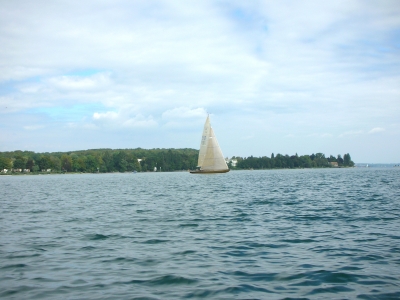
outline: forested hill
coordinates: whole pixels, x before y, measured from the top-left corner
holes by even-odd
[[[157,167],[157,171],[167,171],[192,170],[196,168],[198,155],[198,150],[186,148],[184,149],[145,149],[137,148],[135,149],[98,149],[74,151],[67,152],[37,153],[29,151],[22,151],[0,152],[0,171],[5,174],[4,169],[7,169],[7,173],[46,172],[56,173],[65,172],[87,172],[91,173],[98,172],[104,173],[109,172],[131,172],[135,170],[139,172],[152,171]],[[292,156],[277,154],[270,157],[255,157],[251,156],[246,158],[238,157],[234,157],[230,159],[228,164],[231,169],[264,169],[287,168],[315,168],[340,166],[347,167],[355,166],[348,153],[341,157],[342,155],[326,157],[321,153],[298,156],[297,154]]]
[[[324,153],[317,153],[315,154],[298,156],[297,153],[293,156],[277,154],[276,156],[272,153],[271,157],[255,157],[251,156],[246,158],[237,157],[233,157],[231,161],[236,161],[236,167],[240,169],[252,169],[297,168],[313,168],[336,167],[353,167],[354,163],[351,159],[351,157],[349,153],[343,155],[343,159],[341,155],[325,157]]]
[[[96,149],[66,152],[38,153],[26,151],[0,152],[0,170],[7,169],[28,169],[32,172],[41,172],[45,170],[51,169],[51,172],[112,172],[141,171],[153,171],[156,166],[159,171],[170,171],[194,169],[197,164],[198,150],[192,149],[138,149]]]

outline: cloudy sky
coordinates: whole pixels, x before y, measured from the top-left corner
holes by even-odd
[[[275,154],[308,154],[320,152],[330,155],[349,153],[355,162],[400,162],[400,6],[398,1],[125,1],[39,1],[14,1],[0,1],[0,151],[29,150],[40,152],[65,151],[101,148],[198,148],[203,125],[208,112],[213,127],[225,156],[261,156]]]

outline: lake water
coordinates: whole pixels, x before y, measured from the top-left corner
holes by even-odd
[[[175,173],[93,174],[26,176],[0,176],[0,299],[201,299],[400,299],[400,168],[353,168],[349,169],[334,169],[239,171],[215,175],[194,175],[184,172]]]

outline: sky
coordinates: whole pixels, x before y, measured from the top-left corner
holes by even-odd
[[[328,156],[349,153],[355,163],[400,163],[400,7],[397,0],[365,1],[142,1],[105,0],[99,1],[40,1],[0,0],[0,151],[28,150],[38,152],[70,151],[103,148],[121,149],[136,148],[199,148],[202,130],[207,113],[225,157],[269,156],[275,154],[301,155],[321,152]]]

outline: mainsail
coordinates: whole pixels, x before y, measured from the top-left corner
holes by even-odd
[[[202,139],[201,139],[199,155],[198,160],[198,165],[196,166],[201,167],[203,164],[203,162],[206,155],[208,139],[209,139],[211,126],[209,118],[209,116],[207,116],[206,122],[205,122],[203,130]]]
[[[224,157],[220,148],[216,137],[210,123],[209,117],[207,117],[204,127],[201,141],[198,162],[198,167],[201,169],[190,173],[222,173],[229,172],[229,169],[225,161]]]

